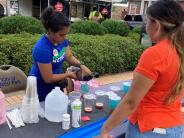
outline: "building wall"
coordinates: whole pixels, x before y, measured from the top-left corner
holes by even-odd
[[[140,14],[141,8],[141,0],[129,0],[128,5],[128,13],[131,14]]]
[[[0,4],[4,7],[4,12],[5,10],[4,14],[6,14],[6,0],[0,0]]]
[[[32,0],[19,0],[19,12],[21,15],[28,16],[32,16]]]
[[[127,5],[120,6],[116,5],[113,5],[112,15],[112,19],[115,19],[120,20],[122,17],[122,12],[125,8],[126,12],[128,9]]]
[[[2,7],[6,7],[6,0],[0,0],[0,4],[4,6]]]
[[[144,5],[147,3],[148,3],[148,7],[150,5],[155,1],[158,1],[156,0],[141,0],[141,12],[139,13],[144,14],[145,14],[146,8],[147,6]],[[177,0],[181,5],[183,8],[184,10],[184,0]]]

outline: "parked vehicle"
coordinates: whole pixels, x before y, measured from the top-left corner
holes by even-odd
[[[139,43],[145,46],[151,46],[154,44],[150,41],[149,37],[146,32],[146,19],[145,15],[139,14],[127,14],[124,19],[125,23],[126,21],[130,27],[130,30],[132,30],[137,27],[140,27],[141,29]]]
[[[125,14],[124,21],[126,21],[130,27],[131,30],[136,27],[140,27],[147,22],[146,21],[145,15],[137,14],[127,14],[126,16]]]

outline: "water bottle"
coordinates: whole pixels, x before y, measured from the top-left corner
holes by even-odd
[[[55,89],[54,89],[46,96],[45,105],[45,117],[48,121],[55,122],[61,122],[62,120],[63,114],[66,114],[67,113],[68,103],[68,99],[67,95],[64,94],[60,89],[60,87],[55,87]]]
[[[72,107],[71,105],[72,109],[72,127],[76,128],[79,127],[80,127],[81,115],[81,110],[82,102],[78,99],[76,99],[76,100],[72,102]]]

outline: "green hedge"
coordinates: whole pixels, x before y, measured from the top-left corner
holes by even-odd
[[[102,22],[102,25],[107,29],[109,34],[117,34],[121,36],[127,36],[129,31],[129,27],[127,23],[123,21],[117,20],[106,20]]]
[[[90,67],[92,71],[98,72],[101,74],[112,73],[116,73],[134,69],[141,54],[145,48],[137,43],[135,39],[130,36],[124,37],[117,35],[109,35],[111,34],[100,36],[96,35],[96,36],[80,34],[70,34],[68,37],[71,43],[71,47],[74,55],[80,60],[84,62],[86,65]],[[1,48],[0,57],[0,64],[11,64],[21,68],[27,75],[32,65],[32,59],[31,52],[32,54],[32,49],[37,40],[39,39],[40,35],[22,34],[17,35],[0,35],[0,50]],[[65,67],[66,69],[66,64]]]
[[[82,21],[78,21],[72,24],[71,26],[70,33],[83,33],[89,35],[105,35],[103,34],[107,33],[106,27],[105,29],[101,24],[100,24],[96,22],[85,20],[80,20]]]
[[[92,21],[84,20],[80,20],[82,21],[78,21],[72,24],[71,27],[70,33],[72,34],[75,33],[81,33],[89,35],[96,35],[113,34],[117,34],[121,36],[127,36],[129,32],[129,27],[126,22],[114,20],[106,20],[104,21],[100,24],[96,22]]]
[[[132,31],[135,33],[141,34],[141,27],[135,27]]]
[[[44,31],[44,29],[40,21],[33,17],[30,17],[17,15],[16,16],[12,16],[4,17],[0,19],[0,33],[3,34],[12,34],[26,32],[34,34],[37,33],[43,33]]]

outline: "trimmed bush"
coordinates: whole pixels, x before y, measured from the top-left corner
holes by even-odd
[[[5,54],[1,52],[0,53],[0,58],[1,56],[0,61],[0,65],[6,65],[10,64],[10,60],[7,58],[6,54]]]
[[[71,34],[68,36],[70,43],[74,56],[85,63],[93,71],[101,73],[99,74],[116,73],[131,70],[133,70],[136,65],[139,58],[141,54],[146,47],[137,44],[135,40],[128,36],[126,37],[122,37],[118,35],[114,35],[110,34],[101,36],[97,35],[96,36],[80,34]],[[36,42],[40,37],[42,35],[20,34],[18,35],[0,35],[0,50],[1,48],[0,58],[1,64],[10,64],[18,67],[23,70],[27,75],[32,65],[32,49]],[[64,64],[64,71],[68,65]]]
[[[26,32],[33,34],[38,33],[43,33],[44,31],[44,29],[40,21],[33,17],[31,17],[16,15],[18,16],[12,16],[4,17],[0,19],[0,33],[3,34],[12,34]]]
[[[129,27],[127,23],[123,21],[113,20],[106,20],[102,22],[102,25],[107,29],[109,34],[117,34],[121,36],[127,36],[129,31]]]
[[[83,33],[89,35],[103,35],[108,32],[107,31],[102,25],[96,22],[84,20],[82,21],[78,21],[72,24],[71,27],[70,33]]]
[[[140,38],[140,34],[130,31],[127,37],[131,39],[133,41],[131,42],[138,43],[139,43]]]
[[[132,31],[139,34],[141,33],[141,27],[135,27]]]

